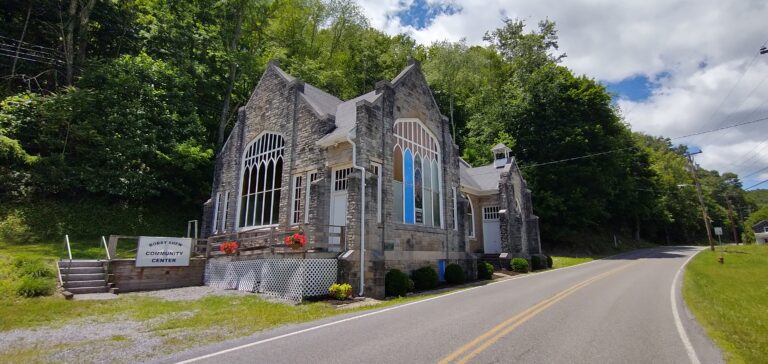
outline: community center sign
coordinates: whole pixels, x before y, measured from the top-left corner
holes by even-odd
[[[192,240],[191,238],[150,237],[149,237],[141,236],[139,240],[136,261],[136,267],[154,267],[177,266],[188,266],[190,257]]]

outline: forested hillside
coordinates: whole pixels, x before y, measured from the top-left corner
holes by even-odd
[[[707,239],[684,147],[673,145],[669,139],[632,133],[606,89],[588,75],[577,75],[561,65],[556,25],[548,20],[527,28],[522,20],[508,19],[500,29],[489,29],[483,46],[470,46],[463,42],[420,45],[406,35],[389,36],[371,27],[359,7],[351,0],[298,0],[266,1],[244,0],[4,0],[0,15],[0,172],[1,226],[42,225],[29,210],[51,202],[67,216],[67,206],[83,206],[83,200],[106,207],[97,211],[144,211],[131,215],[146,223],[112,221],[101,225],[100,216],[92,216],[97,228],[134,231],[149,228],[158,209],[178,217],[172,223],[182,229],[186,219],[198,217],[203,202],[209,197],[213,155],[232,127],[237,109],[245,103],[269,60],[278,60],[285,71],[344,99],[372,90],[376,81],[391,79],[413,58],[420,61],[443,113],[450,118],[455,139],[467,161],[474,164],[488,163],[490,147],[500,141],[511,147],[533,192],[535,212],[541,217],[543,242],[548,247],[570,248],[578,235],[621,234],[662,243],[684,243]],[[754,204],[746,198],[737,175],[698,169],[705,200],[714,224],[742,230],[738,211]],[[30,239],[52,238],[72,229],[82,229],[82,223],[63,218],[42,237],[31,233]],[[126,233],[122,231],[101,231],[89,225],[94,234]]]

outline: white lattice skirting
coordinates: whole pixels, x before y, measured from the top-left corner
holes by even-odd
[[[256,292],[294,301],[299,302],[305,297],[317,296],[327,294],[329,286],[336,282],[337,274],[337,259],[259,259],[243,261],[228,261],[212,259],[207,262],[205,273],[205,285],[217,288]]]

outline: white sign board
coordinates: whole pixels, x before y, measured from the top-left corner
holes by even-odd
[[[714,231],[716,235],[721,236],[723,234],[722,227],[714,227]]]
[[[140,236],[139,240],[136,261],[136,267],[156,267],[179,266],[188,266],[190,258],[192,239],[190,238],[152,237]]]

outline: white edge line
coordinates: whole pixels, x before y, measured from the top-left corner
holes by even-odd
[[[513,277],[481,285],[458,290],[437,296],[408,303],[378,310],[312,327],[257,341],[223,350],[205,355],[177,362],[177,364],[184,364],[191,363],[224,354],[288,337],[293,336],[350,321],[387,312],[417,304],[423,303],[480,288],[511,281],[553,272],[563,271],[572,268],[581,267],[625,253],[616,254],[616,255],[594,260],[587,262],[566,267],[554,269],[523,275]],[[675,317],[678,318],[677,313],[675,310]]]
[[[684,328],[679,314],[677,302],[676,291],[677,283],[682,272],[689,262],[691,260],[699,253],[704,250],[702,249],[689,257],[677,271],[673,280],[670,291],[671,303],[676,327],[679,335],[682,341],[690,361],[693,364],[700,364],[700,361],[694,349]]]

